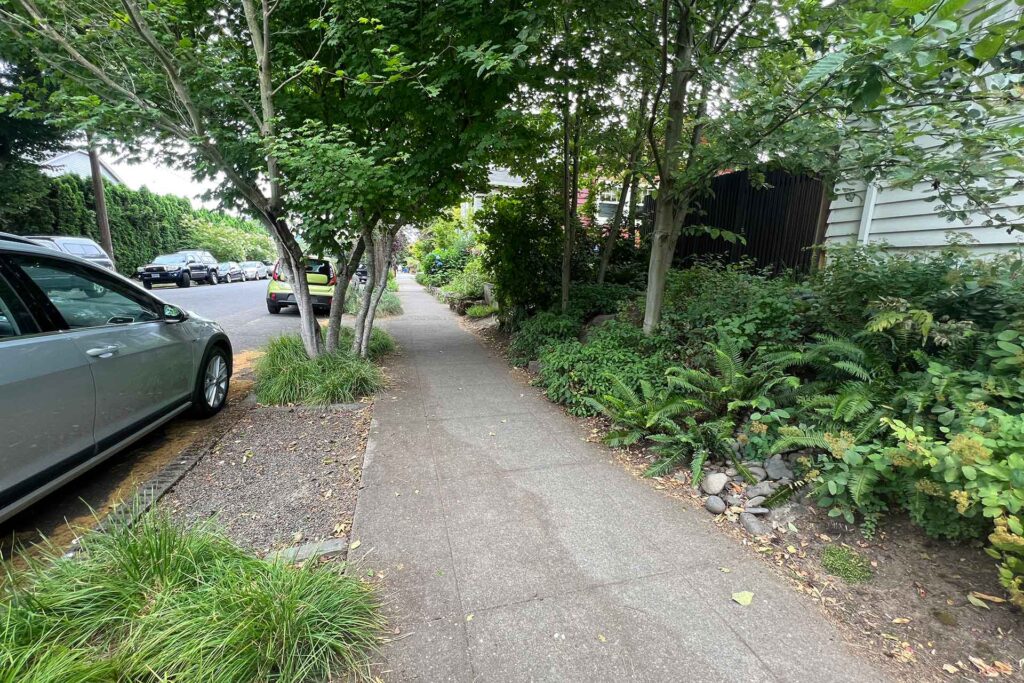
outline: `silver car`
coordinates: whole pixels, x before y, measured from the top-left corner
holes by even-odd
[[[220,326],[165,303],[128,280],[83,259],[46,249],[25,239],[0,233],[0,522],[187,410],[205,418],[218,412],[225,405],[232,369],[232,346]]]
[[[247,280],[262,280],[267,278],[269,274],[269,270],[266,265],[259,261],[245,261],[240,264],[242,270]]]

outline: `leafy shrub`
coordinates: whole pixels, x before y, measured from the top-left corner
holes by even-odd
[[[597,315],[616,313],[623,304],[636,295],[636,290],[628,286],[611,284],[575,284],[570,288],[569,305],[566,311],[567,315],[583,322]]]
[[[528,312],[547,309],[557,299],[560,285],[562,218],[557,196],[546,192],[539,188],[527,188],[494,196],[486,201],[483,208],[473,216],[481,231],[480,239],[485,248],[483,256],[485,268],[491,282],[495,285],[502,316],[518,320]]]
[[[481,257],[475,257],[466,262],[465,266],[460,272],[456,273],[442,289],[442,295],[447,299],[465,300],[470,299],[478,299],[483,297],[484,285],[486,281],[486,275]]]
[[[337,352],[322,354],[315,358],[309,358],[298,335],[285,335],[271,340],[267,345],[265,354],[256,361],[254,391],[260,403],[276,405],[298,404],[321,405],[352,402],[360,397],[374,393],[383,386],[384,381],[380,370],[368,360],[351,354],[343,343]],[[371,351],[387,346],[386,342],[378,341],[375,345],[371,337]],[[387,333],[376,329],[371,334],[378,334],[378,339],[383,340]]]
[[[164,514],[148,513],[135,524],[87,534],[82,540],[83,552],[67,559],[57,551],[13,575],[0,594],[0,681],[202,680],[206,681],[265,680],[292,682],[364,675],[368,656],[376,647],[383,622],[377,600],[366,583],[343,575],[334,566],[308,563],[301,568],[249,556],[209,525],[186,529],[173,524]]]
[[[551,343],[542,347],[540,355],[541,367],[539,382],[551,400],[567,405],[571,413],[578,415],[595,414],[595,408],[587,399],[608,395],[618,381],[634,390],[639,388],[642,381],[646,381],[656,388],[665,386],[665,371],[670,362],[669,345],[664,337],[646,337],[639,328],[627,323],[610,321],[594,330],[586,345],[574,339]]]
[[[700,262],[687,269],[670,271],[667,278],[662,318],[662,326],[680,342],[698,350],[701,344],[716,341],[716,329],[726,333],[744,349],[767,342],[779,344],[799,340],[803,326],[801,315],[807,309],[807,289],[789,276],[775,277],[756,271],[751,263],[725,264],[716,261]]]
[[[496,306],[490,305],[478,304],[469,307],[466,311],[466,316],[473,318],[485,318],[495,314],[498,310]]]
[[[524,322],[512,340],[508,350],[508,356],[511,362],[516,365],[524,365],[530,361],[539,358],[540,353],[545,346],[553,342],[571,339],[578,335],[581,327],[578,321],[570,317],[548,312],[542,312]]]

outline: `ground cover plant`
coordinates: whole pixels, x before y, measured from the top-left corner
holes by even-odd
[[[466,315],[471,318],[486,318],[498,312],[498,308],[496,306],[483,304],[477,304],[471,306],[466,309]]]
[[[348,350],[353,332],[348,328],[342,328],[340,349],[312,358],[305,354],[301,341],[296,335],[285,335],[271,340],[254,367],[255,380],[254,389],[258,401],[263,404],[278,405],[296,404],[325,405],[336,403],[349,403],[379,390],[384,384],[383,374],[372,360],[394,350],[395,346],[393,339],[384,330],[374,329],[371,335],[368,359],[359,357]]]
[[[779,503],[802,486],[833,515],[871,535],[892,511],[902,510],[929,536],[955,541],[987,538],[989,554],[998,560],[1001,581],[1015,604],[1024,608],[1024,416],[1024,293],[1020,255],[980,259],[955,242],[939,253],[886,253],[877,248],[841,247],[831,249],[827,265],[809,277],[769,276],[746,264],[701,263],[669,274],[663,320],[653,337],[641,336],[628,302],[619,306],[620,318],[594,329],[582,343],[580,318],[544,312],[523,323],[509,345],[512,362],[540,359],[539,383],[551,398],[578,414],[604,412],[616,426],[609,438],[616,443],[648,443],[659,457],[648,473],[659,474],[688,465],[698,482],[704,462],[741,463],[782,455],[794,464],[797,481],[767,504]]]
[[[383,623],[377,600],[367,584],[342,574],[337,565],[308,563],[301,568],[259,559],[243,552],[211,526],[181,528],[159,513],[148,513],[132,526],[92,532],[82,539],[82,551],[68,559],[55,550],[49,557],[34,561],[24,570],[10,570],[0,589],[0,679],[3,683],[57,681],[204,681],[219,683],[264,680],[291,682],[327,680],[337,676],[367,677],[367,657],[376,647]]]

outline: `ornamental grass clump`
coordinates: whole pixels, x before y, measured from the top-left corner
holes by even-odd
[[[254,391],[259,402],[270,405],[302,404],[311,405],[325,405],[337,403],[349,403],[379,390],[384,384],[383,374],[371,361],[351,354],[347,341],[352,333],[343,334],[339,350],[311,358],[307,355],[298,335],[287,335],[275,338],[268,343],[265,354],[258,359],[254,367],[255,377]],[[371,337],[370,356],[375,357],[394,347],[394,343],[384,331],[374,330]]]
[[[383,624],[377,599],[368,584],[342,574],[336,565],[312,563],[300,567],[261,560],[245,553],[210,525],[182,528],[160,513],[149,513],[132,526],[91,533],[82,540],[82,551],[70,559],[55,551],[20,571],[9,570],[0,594],[0,683],[56,681],[200,681],[218,683],[269,680],[284,682],[319,681],[340,677],[368,678],[367,657],[376,649]]]

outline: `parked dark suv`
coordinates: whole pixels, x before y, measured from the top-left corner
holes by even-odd
[[[157,256],[151,263],[141,267],[136,272],[145,289],[151,289],[154,284],[173,283],[180,287],[189,287],[193,281],[217,284],[219,280],[218,263],[208,251],[194,250],[185,250],[170,254]]]

